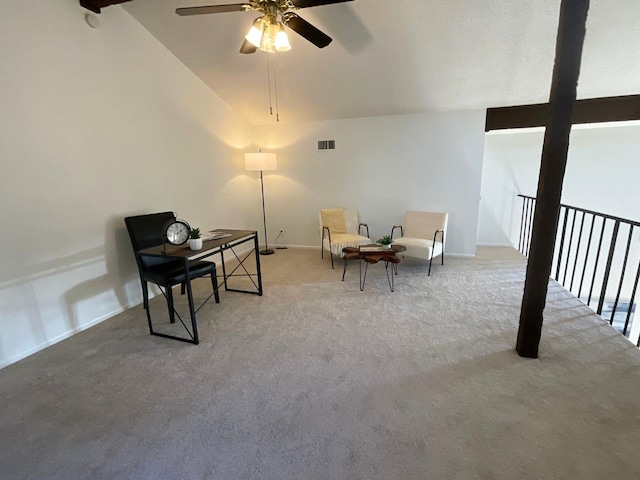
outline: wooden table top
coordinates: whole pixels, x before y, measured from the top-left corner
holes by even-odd
[[[346,261],[357,259],[361,259],[372,264],[377,263],[380,261],[390,262],[396,264],[400,263],[400,259],[396,254],[406,250],[406,247],[402,245],[394,245],[392,244],[390,249],[372,252],[361,252],[359,247],[347,247],[343,248],[343,259]]]

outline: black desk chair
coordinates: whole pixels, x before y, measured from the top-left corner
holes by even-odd
[[[182,262],[174,260],[165,260],[155,257],[136,256],[142,287],[144,308],[148,311],[149,307],[148,282],[152,283],[164,288],[163,293],[167,299],[170,322],[175,324],[175,314],[172,287],[178,284],[182,284],[181,293],[185,294],[185,285],[187,280]],[[163,244],[162,238],[164,226],[170,221],[176,218],[172,211],[152,214],[133,216],[125,218],[125,222],[131,241],[134,253],[147,248]],[[202,261],[194,261],[189,263],[189,281],[210,274],[216,303],[219,303],[219,297],[215,263]],[[150,325],[150,332],[154,333]]]

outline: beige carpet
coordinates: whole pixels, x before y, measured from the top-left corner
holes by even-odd
[[[261,297],[223,291],[221,305],[206,305],[199,314],[200,346],[149,336],[142,308],[137,307],[0,371],[0,479],[323,479],[630,479],[640,479],[640,351],[556,284],[551,284],[539,360],[525,360],[513,352],[526,262],[515,250],[482,248],[476,258],[447,258],[445,266],[434,266],[431,277],[426,277],[425,264],[413,259],[401,263],[394,293],[389,292],[382,265],[371,266],[364,293],[358,290],[357,263],[350,265],[345,282],[341,282],[341,263],[333,271],[317,250],[282,250],[262,260],[266,293]],[[165,309],[159,298],[152,301],[159,319]],[[198,284],[198,296],[207,295],[207,280]]]

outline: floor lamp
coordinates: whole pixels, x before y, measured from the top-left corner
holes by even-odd
[[[265,245],[265,249],[258,252],[263,255],[275,254],[274,250],[268,248],[266,217],[264,194],[263,171],[266,170],[277,170],[277,162],[275,153],[267,153],[260,152],[258,153],[245,153],[245,170],[260,171],[260,176],[262,196],[263,221],[264,225]]]

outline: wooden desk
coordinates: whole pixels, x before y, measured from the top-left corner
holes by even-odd
[[[151,334],[167,338],[198,344],[199,340],[196,319],[196,312],[213,296],[213,292],[196,310],[194,304],[191,283],[188,275],[190,262],[202,260],[220,253],[223,273],[222,277],[225,291],[231,291],[254,294],[261,296],[263,292],[257,231],[246,230],[215,229],[230,235],[223,238],[204,241],[202,249],[195,251],[190,249],[188,245],[180,246],[166,246],[160,245],[141,250],[135,254],[142,257],[154,257],[182,261],[187,278],[186,285],[191,323],[191,331],[176,311],[175,313],[191,338],[186,338],[169,335],[153,331],[149,307],[147,310],[147,317]],[[249,278],[256,290],[241,290],[229,288],[228,279],[234,276],[244,276]],[[227,273],[224,257],[225,251],[231,251],[239,263],[231,272]],[[253,247],[249,253],[240,258],[234,248],[248,242],[253,242]],[[250,256],[255,253],[256,272],[251,274],[243,264]],[[241,267],[245,272],[238,274],[234,273]]]

